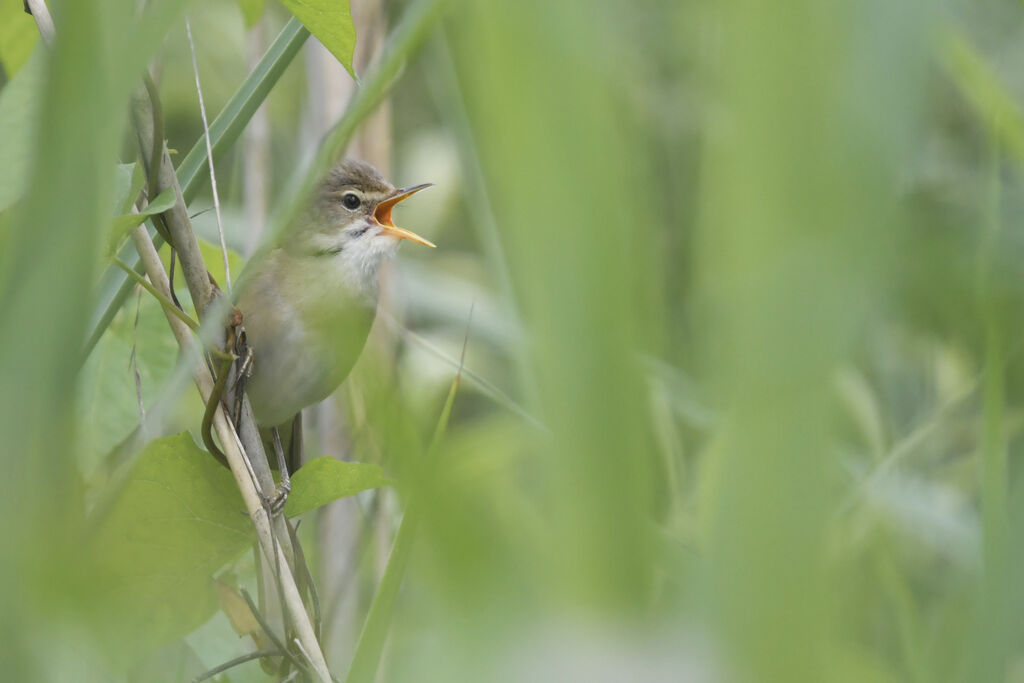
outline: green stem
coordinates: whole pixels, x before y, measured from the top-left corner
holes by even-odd
[[[187,325],[195,334],[200,335],[200,325],[170,300],[153,287],[151,283],[122,260],[116,256],[111,260],[120,268],[129,275],[131,279],[140,285],[156,298],[165,309],[169,311]],[[222,360],[231,361],[235,360],[235,356],[215,348],[208,348],[210,354]]]
[[[211,669],[193,679],[193,683],[200,683],[239,665],[258,659],[277,657],[281,656],[282,652],[278,650],[262,650],[240,656]]]
[[[983,467],[982,500],[986,573],[997,571],[1002,567],[1006,542],[1007,512],[1007,462],[1004,423],[1005,404],[1004,347],[1000,322],[991,280],[1001,224],[1001,192],[999,143],[994,138],[992,146],[986,233],[979,264],[979,304],[982,314],[985,339],[985,354],[983,376],[983,428],[981,450]]]
[[[982,467],[981,504],[983,535],[983,570],[975,615],[976,619],[967,680],[1001,680],[1005,678],[1010,644],[1007,639],[1009,617],[1005,595],[1008,590],[1008,483],[1006,434],[1004,421],[1005,409],[1005,356],[1003,334],[992,278],[1001,225],[1001,197],[999,123],[997,114],[992,122],[988,196],[985,232],[978,256],[977,273],[977,300],[984,332],[984,351],[981,442],[979,448]]]

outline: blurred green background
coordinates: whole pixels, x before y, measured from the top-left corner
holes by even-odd
[[[397,185],[436,184],[397,211],[396,221],[438,244],[436,251],[406,246],[384,274],[383,311],[357,368],[335,396],[307,413],[307,453],[379,465],[397,484],[340,500],[304,517],[301,532],[324,610],[323,646],[336,677],[344,679],[411,489],[422,493],[422,516],[376,679],[384,681],[1024,681],[1024,502],[1018,457],[1024,433],[1024,324],[1024,184],[1024,6],[1017,2],[661,0],[453,1],[352,0],[356,70],[365,84],[395,35],[428,13],[386,100],[361,122],[347,151],[378,166]],[[218,610],[210,574],[252,585],[252,554],[205,569],[194,593],[171,588],[159,600],[196,606],[187,624],[128,613],[77,559],[94,538],[95,510],[117,492],[116,470],[151,439],[198,429],[203,404],[174,374],[177,349],[155,300],[133,291],[83,364],[81,350],[100,313],[116,164],[135,161],[126,101],[147,65],[159,86],[173,160],[179,163],[203,133],[183,16],[189,16],[207,111],[219,113],[290,16],[281,5],[250,0],[154,1],[139,15],[129,0],[53,2],[60,38],[48,56],[20,0],[0,0],[0,452],[1,465],[0,666],[5,680],[185,681],[252,648]],[[267,238],[280,203],[360,85],[311,37],[216,169],[226,235],[236,269]],[[465,345],[465,371],[429,477],[421,467]],[[218,242],[208,180],[189,207],[200,236]],[[274,680],[250,662],[218,680]],[[136,440],[141,410],[155,413]]]

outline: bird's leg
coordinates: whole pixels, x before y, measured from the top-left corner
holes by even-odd
[[[232,417],[236,430],[240,430],[242,411],[243,399],[245,387],[247,381],[251,375],[253,352],[251,348],[247,350],[246,355],[242,361],[233,387],[234,401],[233,413]]]
[[[239,359],[236,363],[236,376],[232,388],[234,398],[233,419],[236,429],[240,428],[243,398],[247,380],[251,377],[254,354],[253,349],[247,345],[245,330],[241,327],[234,350]]]
[[[292,421],[288,455],[289,472],[294,472],[302,465],[303,447],[302,416],[302,411],[298,411]]]
[[[274,495],[268,502],[270,509],[273,514],[278,514],[283,508],[286,502],[291,489],[290,484],[290,479],[286,460],[280,437],[278,427],[272,428],[273,440],[273,444],[279,470],[280,479],[278,484],[276,485]]]

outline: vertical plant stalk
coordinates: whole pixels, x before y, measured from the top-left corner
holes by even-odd
[[[453,380],[427,452],[422,462],[422,479],[411,494],[376,594],[373,599],[346,678],[346,683],[371,683],[375,680],[388,633],[395,601],[401,584],[422,516],[423,496],[433,485],[439,447],[447,428],[456,394],[460,383],[472,314],[471,308],[459,368]]]
[[[1005,420],[1005,370],[1006,358],[1002,324],[998,309],[998,296],[992,281],[1001,228],[1001,161],[1000,116],[990,111],[988,196],[984,211],[985,227],[977,264],[977,302],[984,332],[984,352],[982,390],[982,422],[979,452],[982,466],[981,505],[983,532],[983,570],[975,617],[976,621],[966,680],[1001,680],[1006,678],[1010,644],[1006,636],[1009,619],[1005,596],[1009,590],[1009,528],[1007,442]]]
[[[1004,376],[1005,354],[1001,328],[992,283],[993,262],[1001,228],[1001,190],[999,142],[993,132],[992,139],[986,229],[978,265],[978,286],[979,306],[982,314],[985,339],[985,352],[983,376],[983,428],[981,448],[983,467],[982,503],[985,551],[984,563],[987,573],[998,569],[1005,559],[1007,519],[1007,461],[1004,423],[1005,403],[1005,383]]]
[[[224,412],[222,406],[218,406],[213,418],[213,426],[222,445],[227,460],[255,529],[264,554],[272,565],[280,568],[278,575],[285,605],[302,646],[315,672],[323,683],[331,683],[330,674],[292,573],[287,571],[288,559],[275,536],[270,516],[263,502],[264,498],[257,488],[255,475],[251,469],[240,441]],[[145,228],[141,226],[133,230],[131,236],[153,286],[163,297],[170,298],[170,285],[159,256]],[[183,350],[190,350],[197,342],[189,326],[176,316],[165,310],[166,317],[177,342]],[[204,402],[209,402],[215,382],[201,361],[194,369],[193,378]]]

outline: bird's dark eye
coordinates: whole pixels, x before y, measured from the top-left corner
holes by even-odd
[[[357,194],[350,192],[343,195],[342,202],[347,209],[353,210],[359,208],[361,201]]]

